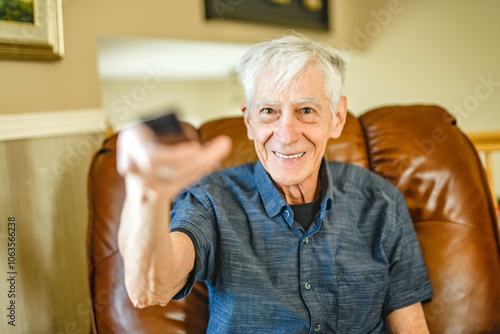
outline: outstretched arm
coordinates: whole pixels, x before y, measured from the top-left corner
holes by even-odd
[[[188,141],[171,145],[159,143],[150,129],[142,125],[123,130],[118,137],[117,148],[117,171],[125,178],[126,194],[118,235],[118,246],[124,260],[125,284],[128,295],[135,307],[144,307],[154,305],[166,305],[185,284],[194,265],[195,253],[193,244],[188,236],[179,232],[169,233],[171,203],[178,193],[210,171],[228,154],[231,146],[229,138],[223,137],[216,138],[206,146],[194,141]]]

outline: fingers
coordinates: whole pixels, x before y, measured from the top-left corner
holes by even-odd
[[[146,171],[150,168],[150,159],[151,151],[154,150],[155,142],[154,134],[145,126],[136,126],[122,130],[118,136],[117,143],[117,170],[120,175],[124,176],[126,173],[131,171],[136,172],[139,170]]]
[[[154,169],[158,168],[164,170],[177,169],[177,172],[184,172],[184,170],[205,172],[213,170],[221,161],[229,155],[231,148],[231,139],[226,136],[220,136],[203,145],[196,142],[185,142],[174,145],[159,145],[155,150],[151,157],[150,168]]]
[[[194,142],[185,142],[174,145],[162,145],[155,150],[151,157],[149,174],[154,177],[154,182],[179,186],[179,187],[184,188],[195,182],[209,172],[213,171],[222,160],[230,153],[231,147],[231,140],[227,137],[220,136],[205,145]]]
[[[207,161],[210,161],[214,167],[224,160],[224,159],[228,157],[231,152],[232,144],[232,140],[227,136],[220,136],[216,137],[206,144],[204,154],[206,155]]]
[[[187,141],[171,145],[158,143],[150,130],[142,125],[123,130],[120,134],[117,141],[117,170],[122,176],[133,174],[141,179],[144,186],[157,192],[177,193],[198,180],[207,173],[214,170],[219,163],[231,152],[231,141],[229,137],[221,136],[217,137],[208,143],[203,145],[196,141]]]

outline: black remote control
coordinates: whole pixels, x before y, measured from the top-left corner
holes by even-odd
[[[179,121],[174,113],[167,113],[151,119],[145,120],[144,123],[147,126],[153,131],[156,136],[158,141],[162,143],[169,144],[173,144],[181,142],[189,139],[184,132],[182,125]]]

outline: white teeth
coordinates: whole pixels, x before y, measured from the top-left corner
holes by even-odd
[[[278,157],[288,159],[298,158],[305,154],[305,152],[299,153],[300,154],[288,155],[284,155],[277,152],[274,152]]]

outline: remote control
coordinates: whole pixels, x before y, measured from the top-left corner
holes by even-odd
[[[188,140],[189,139],[184,132],[182,125],[179,121],[174,113],[170,113],[166,114],[163,114],[157,117],[150,119],[144,121],[144,124],[152,130],[156,136],[158,141],[162,143],[169,144],[173,144]]]

